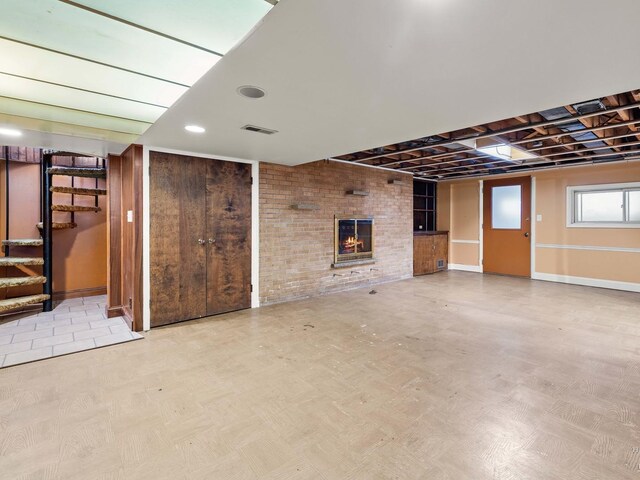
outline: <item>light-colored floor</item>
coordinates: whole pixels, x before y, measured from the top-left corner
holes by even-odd
[[[16,320],[0,320],[0,368],[53,357],[119,343],[126,342],[142,338],[139,334],[131,331],[123,317],[106,318],[105,312],[106,296],[102,295],[65,300],[57,303],[53,311],[16,315]]]
[[[145,340],[0,370],[0,477],[15,479],[410,479],[607,480],[640,478],[640,295],[606,290],[460,272],[449,272],[375,287],[377,295],[365,289],[195,321],[148,332]]]

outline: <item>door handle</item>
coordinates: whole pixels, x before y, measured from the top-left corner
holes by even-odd
[[[213,238],[209,238],[208,241],[209,244],[213,244],[217,241]]]
[[[202,239],[198,239],[198,243],[201,245],[204,245],[206,242],[206,240]]]
[[[529,232],[525,232],[524,235],[524,236],[528,238],[529,236]]]

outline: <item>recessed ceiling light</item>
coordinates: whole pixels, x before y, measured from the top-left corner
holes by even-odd
[[[266,91],[258,87],[246,85],[238,88],[237,90],[238,94],[244,97],[252,99],[258,99],[263,97],[266,95]]]
[[[186,130],[193,133],[203,133],[206,131],[203,127],[195,125],[187,125],[185,126],[185,130]]]
[[[0,128],[0,134],[3,135],[7,136],[18,137],[22,136],[22,132],[18,130],[14,129],[6,128]]]

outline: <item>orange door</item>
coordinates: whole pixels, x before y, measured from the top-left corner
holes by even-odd
[[[485,181],[483,189],[483,235],[484,251],[483,272],[527,277],[531,275],[530,267],[531,243],[531,177],[518,177],[505,179]]]

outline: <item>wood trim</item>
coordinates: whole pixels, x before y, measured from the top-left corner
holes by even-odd
[[[107,252],[107,276],[108,280],[107,289],[107,310],[121,308],[122,298],[121,271],[122,254],[121,249],[121,237],[122,233],[120,220],[121,212],[121,194],[122,181],[121,156],[109,155],[108,162],[107,191],[108,198],[107,207],[107,237],[109,242]]]
[[[141,145],[133,145],[134,152],[133,179],[134,190],[132,193],[134,200],[134,242],[133,251],[134,255],[132,260],[133,264],[133,283],[132,324],[135,331],[143,331],[143,296],[142,292],[143,286],[143,240],[143,236],[142,232],[143,224],[143,149]]]
[[[94,287],[90,288],[59,292],[54,292],[52,297],[54,301],[76,298],[93,296],[100,295],[107,295],[107,289],[106,285],[101,287]]]
[[[115,317],[124,316],[123,310],[123,306],[114,306],[112,307],[107,307],[106,310],[107,318],[111,318]]]
[[[108,195],[108,238],[109,242],[107,315],[115,312],[124,317],[133,330],[138,331],[143,330],[142,317],[142,160],[142,145],[131,145],[119,156],[109,156]],[[133,223],[127,222],[127,210],[133,210]]]

